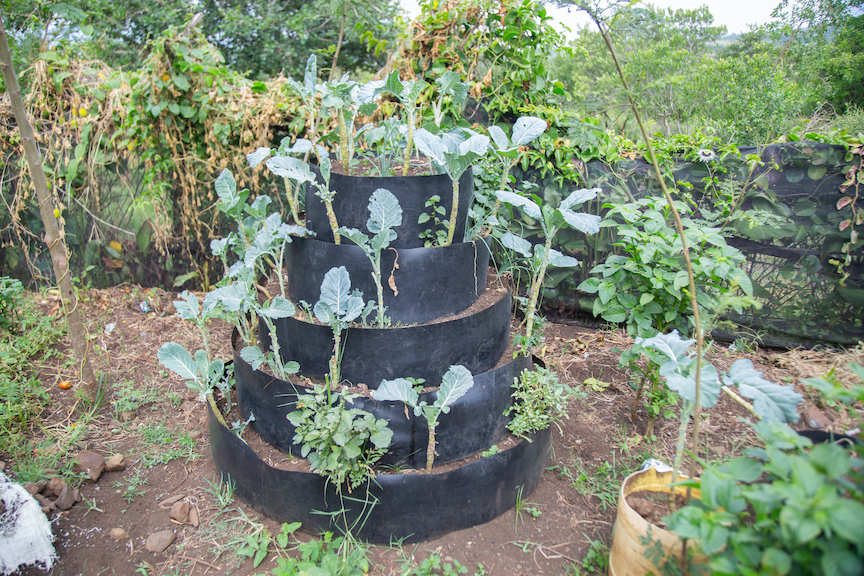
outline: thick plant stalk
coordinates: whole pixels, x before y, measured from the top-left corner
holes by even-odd
[[[53,196],[49,190],[43,169],[40,153],[27,114],[14,68],[5,30],[0,19],[0,65],[8,92],[39,203],[40,215],[45,228],[44,242],[48,245],[68,327],[73,351],[78,363],[78,376],[84,384],[85,396],[93,402],[96,398],[96,379],[88,358],[89,342],[79,311],[68,268],[68,254],[63,234],[58,225],[59,214],[54,210]]]
[[[436,436],[435,438],[437,424],[435,425],[429,425],[429,438],[427,446],[427,456],[426,473],[431,475],[433,467],[435,454]]]
[[[448,234],[446,242],[443,246],[447,246],[451,245],[454,237],[458,213],[459,197],[460,192],[458,179],[453,181],[453,196],[450,217],[448,224]]]
[[[526,342],[530,342],[532,335],[536,308],[539,295],[540,287],[544,278],[548,263],[552,240],[554,234],[547,234],[547,239],[544,247],[545,253],[539,271],[532,284],[529,296],[529,300],[526,312],[527,316],[526,321]]]
[[[517,158],[510,165],[506,167],[503,173],[502,179],[499,185],[499,190],[506,190],[508,189],[507,185],[509,180],[509,173],[512,167],[516,164]],[[494,219],[496,217],[503,200],[497,199],[493,207],[491,215]]]
[[[413,146],[413,142],[416,117],[416,111],[413,109],[407,111],[408,119],[405,154],[403,160],[403,176],[407,176],[408,174],[410,163],[411,153]]]

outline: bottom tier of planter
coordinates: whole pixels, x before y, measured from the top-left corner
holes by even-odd
[[[317,474],[282,470],[269,466],[240,438],[220,423],[210,409],[209,424],[212,457],[217,471],[235,483],[235,495],[269,518],[282,522],[300,521],[305,529],[314,532],[345,530],[346,524],[357,538],[373,544],[388,544],[397,539],[407,543],[425,541],[456,531],[488,522],[515,506],[518,494],[525,498],[536,488],[545,469],[551,445],[551,431],[547,429],[534,435],[531,442],[524,440],[512,449],[488,456],[440,474],[395,474],[379,475],[367,486],[339,495],[333,485]]]

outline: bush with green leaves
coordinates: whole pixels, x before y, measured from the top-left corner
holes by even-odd
[[[590,273],[599,275],[582,282],[577,289],[596,295],[593,307],[594,314],[610,322],[624,323],[629,334],[642,337],[653,336],[657,331],[664,333],[672,329],[688,332],[692,324],[692,311],[689,292],[689,281],[680,238],[671,221],[671,209],[663,198],[647,197],[634,202],[612,206],[600,226],[614,228],[619,239],[614,243],[622,253],[610,255],[605,262],[594,267]],[[728,305],[740,313],[745,305],[752,303],[753,285],[742,267],[745,258],[737,249],[728,245],[718,229],[713,228],[696,219],[684,218],[683,222],[697,289],[696,298],[700,308],[713,317]],[[677,397],[665,387],[659,369],[666,360],[655,352],[641,346],[638,342],[621,353],[620,365],[629,367],[635,377],[631,385],[636,391],[630,419],[635,421],[639,403],[644,399],[649,418],[645,435],[651,439],[656,416],[671,416],[671,407],[677,404]],[[676,202],[677,211],[687,214],[691,211],[684,202]],[[737,295],[739,287],[745,296]]]
[[[312,471],[326,477],[339,488],[347,482],[349,491],[374,476],[373,466],[387,450],[393,437],[385,419],[377,419],[371,414],[360,409],[346,407],[346,401],[357,396],[332,394],[324,387],[316,386],[311,394],[297,395],[296,409],[286,417],[295,427],[294,443],[301,445],[301,456],[308,459]]]
[[[568,403],[577,393],[567,385],[560,383],[554,371],[539,366],[532,370],[523,372],[514,382],[512,395],[513,403],[503,414],[513,415],[507,427],[515,435],[526,438],[530,434],[548,427],[562,417],[568,418],[567,411]]]
[[[864,449],[858,444],[853,450],[831,442],[815,445],[784,424],[774,421],[763,421],[753,426],[763,446],[747,449],[745,456],[720,464],[706,464],[700,479],[686,482],[701,491],[700,497],[674,512],[667,520],[668,527],[698,546],[709,558],[711,573],[719,575],[760,574],[803,574],[849,576],[861,574],[864,568]]]
[[[582,282],[577,289],[597,296],[594,301],[593,314],[609,322],[625,324],[629,335],[647,337],[656,331],[665,332],[673,328],[687,333],[693,324],[688,289],[689,284],[680,237],[671,222],[671,210],[663,198],[648,197],[622,205],[605,205],[610,209],[600,227],[614,227],[619,239],[615,242],[621,253],[610,255],[605,262],[594,267],[590,273],[598,275]],[[740,289],[748,298],[753,296],[752,282],[742,268],[744,257],[739,250],[728,245],[719,231],[694,219],[684,218],[685,236],[690,251],[697,289],[696,297],[700,307],[713,314],[725,305],[732,305],[739,314],[747,300],[725,298]],[[690,208],[682,202],[675,202],[679,213],[690,214]]]

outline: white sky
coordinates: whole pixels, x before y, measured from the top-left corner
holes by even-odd
[[[741,33],[749,30],[749,24],[763,24],[769,21],[771,13],[781,0],[642,0],[646,3],[662,8],[685,9],[693,9],[706,4],[714,18],[714,25],[725,25],[728,33]],[[572,29],[577,29],[582,25],[589,22],[586,16],[573,9],[569,14],[566,9],[561,9],[551,6],[546,6],[550,16]],[[419,13],[419,8],[416,0],[400,0],[403,6],[412,18]]]

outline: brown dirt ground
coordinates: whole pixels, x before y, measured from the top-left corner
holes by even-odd
[[[155,356],[162,343],[176,341],[195,351],[200,343],[193,325],[173,316],[173,294],[129,285],[86,292],[81,306],[95,345],[94,369],[105,375],[106,406],[90,423],[80,445],[106,454],[124,453],[128,463],[126,471],[105,473],[96,484],[81,484],[82,495],[100,510],[91,510],[82,503],[52,518],[58,560],[50,575],[102,575],[235,574],[243,576],[267,572],[276,566],[273,551],[258,568],[234,553],[238,546],[232,543],[261,523],[273,535],[281,527],[236,500],[224,511],[207,490],[216,476],[209,452],[205,405],[175,376],[159,366]],[[634,424],[628,417],[634,394],[612,348],[629,344],[623,331],[574,325],[548,324],[545,345],[537,353],[571,386],[578,387],[590,376],[611,383],[604,392],[590,392],[585,400],[572,403],[568,416],[554,432],[554,451],[537,491],[525,497],[525,511],[518,515],[513,509],[489,523],[417,545],[401,547],[370,547],[373,575],[402,574],[433,551],[464,564],[472,574],[480,562],[489,575],[562,574],[585,556],[591,539],[610,544],[618,488],[623,477],[649,455],[671,463],[677,419],[657,420],[655,443],[641,437],[648,421],[643,408]],[[798,382],[800,378],[823,375],[833,366],[841,380],[854,381],[844,364],[852,359],[864,364],[861,347],[849,353],[756,350],[745,354],[730,351],[728,346],[716,343],[708,358],[724,369],[738,357],[749,357],[771,381],[791,383],[808,398],[801,412],[818,400]],[[744,410],[724,395],[703,423],[707,436],[704,457],[729,457],[750,440]],[[195,437],[194,458],[146,468],[141,463],[141,430],[160,423]],[[45,431],[58,422],[76,420],[74,390],[60,390],[56,384],[71,377],[68,366],[57,361],[37,367],[53,399],[43,417]],[[117,385],[129,380],[144,394],[151,389],[153,401],[139,408],[134,419],[121,423],[111,405],[118,398]],[[165,501],[179,495],[200,512],[200,527],[172,522]],[[153,532],[172,528],[178,537],[165,553],[155,554],[144,549],[144,539]],[[820,405],[840,432],[861,420],[863,412],[847,412]],[[221,358],[230,358],[230,326],[214,323],[211,340]],[[141,494],[126,502],[121,493],[134,473],[146,478]],[[117,542],[108,535],[114,527],[123,527],[132,539]],[[56,297],[44,303],[47,312],[57,314]],[[146,298],[152,310],[144,313],[138,305]],[[33,569],[24,569],[21,574],[43,574]],[[308,540],[312,535],[298,534],[299,540]],[[540,511],[536,519],[526,510]]]

